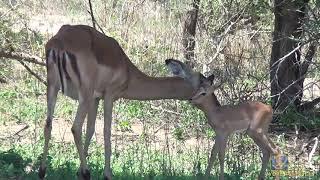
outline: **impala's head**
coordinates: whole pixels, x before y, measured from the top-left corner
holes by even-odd
[[[213,85],[214,75],[212,75],[208,77],[206,77],[202,74],[198,72],[194,72],[192,69],[182,62],[177,60],[171,59],[167,59],[165,62],[166,64],[174,75],[183,78],[188,82],[196,89],[195,94],[191,97],[190,101],[194,104],[197,105],[201,105],[205,103],[211,103],[216,100],[216,98],[214,94],[214,90],[215,88]]]

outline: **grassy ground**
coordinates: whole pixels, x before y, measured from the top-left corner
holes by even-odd
[[[215,135],[207,126],[201,113],[184,103],[176,102],[175,109],[166,104],[175,104],[170,101],[169,103],[158,101],[145,102],[120,100],[114,108],[115,112],[112,135],[112,167],[115,179],[201,179],[206,167],[208,155],[213,143],[210,139]],[[14,84],[1,85],[0,98],[0,140],[0,179],[36,179],[39,165],[39,158],[42,152],[43,143],[42,126],[45,115],[45,95],[40,93],[45,90],[43,86],[34,84],[30,81],[18,81]],[[74,115],[76,102],[71,101],[59,95],[56,114],[53,126],[53,136],[49,153],[47,179],[75,179],[79,163],[78,157],[70,129]],[[257,148],[245,134],[234,135],[229,142],[225,165],[227,179],[256,179],[260,169],[260,154]],[[309,169],[307,161],[309,150],[301,151],[303,144],[308,141],[306,136],[297,137],[296,146],[293,145],[295,136],[288,131],[284,134],[280,132],[272,134],[272,138],[289,157],[289,169],[299,170],[299,178],[317,179],[316,171]],[[89,164],[93,179],[102,179],[104,166],[102,121],[101,108],[97,122],[97,131],[89,151]],[[217,161],[212,171],[213,179],[217,178],[219,166]],[[318,169],[319,156],[315,155],[311,162]],[[269,166],[268,171],[268,179],[273,179],[271,170]],[[153,108],[160,104],[163,109]]]

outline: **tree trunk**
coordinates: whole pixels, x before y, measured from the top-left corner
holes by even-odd
[[[301,99],[303,95],[303,86],[304,76],[306,72],[302,67],[303,64],[301,60],[301,49],[299,45],[302,32],[302,27],[306,13],[306,5],[308,4],[308,0],[274,0],[275,7],[274,10],[275,19],[274,24],[273,42],[270,66],[270,77],[271,85],[272,105],[275,110],[283,110],[290,105],[297,107],[301,104]]]
[[[193,0],[193,8],[189,11],[187,12],[186,19],[184,24],[183,35],[183,39],[182,41],[184,49],[184,55],[186,59],[186,64],[193,68],[194,65],[194,61],[195,57],[194,53],[195,43],[195,39],[196,27],[198,16],[199,6],[200,0]]]

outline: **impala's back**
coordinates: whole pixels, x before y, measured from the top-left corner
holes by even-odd
[[[92,88],[96,97],[101,97],[103,94],[107,86],[117,84],[113,87],[121,86],[127,79],[127,73],[126,68],[128,59],[124,52],[117,42],[117,41],[110,37],[104,35],[89,26],[79,25],[72,26],[70,25],[65,25],[60,28],[57,34],[48,41],[46,45],[46,53],[48,73],[48,83],[54,84],[60,87],[63,93],[75,99],[78,99],[78,93],[77,93],[81,86],[88,89]],[[95,78],[95,82],[91,80]]]
[[[264,104],[260,102],[248,102],[237,105],[227,105],[218,107],[213,104],[217,104],[213,100],[213,98],[207,98],[212,100],[213,102],[209,105],[207,102],[206,105],[212,108],[201,109],[207,114],[209,124],[216,129],[221,129],[225,131],[232,132],[238,132],[245,131],[250,128],[263,127],[269,124],[272,119],[272,110],[271,106]]]

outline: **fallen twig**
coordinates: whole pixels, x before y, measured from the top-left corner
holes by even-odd
[[[315,169],[314,165],[312,165],[312,158],[315,152],[318,145],[319,140],[318,137],[320,136],[316,137],[312,140],[314,141],[315,141],[315,142],[312,149],[309,154],[308,157],[308,163],[309,167],[313,169],[314,171]]]
[[[13,136],[20,135],[18,134],[25,130],[29,128],[29,125],[25,125],[24,127],[12,135],[11,134],[11,138]]]
[[[312,151],[311,149],[310,153],[306,152],[309,154],[308,157],[308,162],[310,157],[311,159],[312,157],[315,152],[314,152],[316,147],[314,146],[317,146],[319,137],[320,137],[320,135],[319,135],[315,137],[302,145],[300,152],[297,156],[298,157],[300,156],[307,151],[310,151],[308,150],[311,148],[309,148],[314,140],[315,144],[313,146]],[[310,155],[311,153],[311,157]]]
[[[168,124],[166,123],[163,124],[157,128],[157,129],[153,131],[153,136],[155,134],[160,130],[166,125]]]
[[[292,148],[296,148],[297,146],[297,142],[299,134],[299,131],[297,125],[293,126],[295,127],[295,132],[294,143],[294,147]]]

